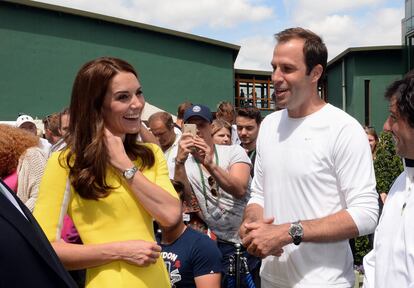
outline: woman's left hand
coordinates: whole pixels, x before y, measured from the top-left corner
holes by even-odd
[[[133,165],[132,161],[130,160],[125,151],[122,138],[118,136],[114,135],[106,128],[104,128],[104,141],[105,141],[108,153],[110,164],[122,172],[126,169],[131,168]]]

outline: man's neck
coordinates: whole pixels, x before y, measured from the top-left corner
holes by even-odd
[[[165,152],[172,147],[175,142],[177,136],[175,134],[173,141],[167,146],[161,147],[163,152]]]
[[[167,245],[171,244],[177,240],[184,232],[187,228],[187,227],[184,223],[180,221],[179,225],[178,225],[174,228],[168,231],[162,229],[162,236],[161,243]]]
[[[248,152],[255,150],[256,146],[256,142],[252,142],[247,144],[242,143],[241,146]]]

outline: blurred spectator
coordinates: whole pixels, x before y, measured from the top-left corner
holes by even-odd
[[[250,159],[252,163],[251,173],[250,173],[253,178],[254,174],[254,167],[256,156],[256,143],[262,119],[261,115],[260,110],[256,108],[251,107],[249,108],[242,108],[237,111],[236,121],[237,131],[241,143],[240,145],[244,148]]]
[[[67,134],[69,127],[69,108],[65,108],[59,113],[58,122],[58,130],[61,137],[58,141],[53,144],[50,150],[50,154],[51,153],[58,151],[62,151],[66,146],[65,137]]]
[[[60,120],[60,113],[53,113],[53,114],[46,116],[42,121],[44,125],[44,133],[45,137],[49,142],[52,146],[59,140],[62,136],[59,130],[60,124],[59,126]]]
[[[39,141],[38,137],[24,130],[7,125],[0,124],[0,161],[2,170],[1,175],[2,179],[9,175],[7,182],[13,190],[17,192],[17,195],[28,208],[31,211],[33,211],[38,192],[40,182],[48,156],[37,145]]]
[[[180,137],[174,133],[174,125],[172,117],[169,113],[165,112],[156,112],[149,117],[148,121],[150,129],[152,133],[157,139],[160,145],[166,159],[170,178],[172,179],[174,176],[175,162],[175,158],[177,153],[177,149],[178,141]]]
[[[181,131],[182,130],[183,122],[183,118],[185,110],[191,106],[192,106],[192,103],[187,101],[182,103],[178,106],[177,113],[177,118],[175,123],[175,127]]]
[[[221,101],[223,102],[220,102],[217,108],[216,117],[216,119],[220,119],[225,121],[232,125],[232,130],[231,137],[232,135],[231,143],[234,145],[238,145],[241,143],[237,132],[237,128],[235,124],[235,111],[233,105],[229,102],[225,101]]]
[[[211,126],[213,140],[215,144],[224,145],[231,145],[231,137],[232,129],[231,125],[227,122],[223,120],[219,119],[214,119]]]
[[[15,124],[17,128],[23,129],[34,135],[38,136],[38,133],[36,124],[31,116],[27,115],[20,115],[16,120]],[[46,155],[49,155],[51,145],[48,140],[45,139],[41,137],[40,136],[38,142],[39,140],[38,146],[43,150]]]
[[[366,126],[364,126],[364,131],[366,132],[369,143],[371,150],[373,158],[373,160],[375,160],[376,152],[377,145],[379,141],[379,138],[375,130],[375,128]]]

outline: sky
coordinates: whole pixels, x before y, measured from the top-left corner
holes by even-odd
[[[401,21],[404,16],[404,0],[173,0],[37,0],[37,1],[76,9],[162,27],[222,41],[241,46],[240,51],[235,63],[235,68],[254,70],[271,70],[270,63],[275,43],[274,34],[287,28],[300,26],[312,30],[323,38],[328,48],[329,61],[348,48],[355,47],[390,45],[401,45]]]

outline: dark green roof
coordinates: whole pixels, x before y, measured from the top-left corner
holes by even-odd
[[[38,2],[27,0],[1,0],[7,2],[48,10],[94,19],[137,28],[146,30],[151,31],[156,33],[160,33],[191,40],[200,42],[233,50],[234,61],[237,56],[240,49],[240,46],[225,42],[208,38],[174,30],[151,25],[141,23],[95,13],[50,4]]]
[[[272,72],[271,71],[257,70],[253,70],[239,69],[235,69],[235,74],[243,74],[254,75],[267,76],[271,76]]]
[[[388,46],[376,46],[358,47],[354,47],[348,48],[334,58],[328,62],[327,66],[333,65],[335,63],[343,58],[344,58],[349,54],[356,52],[363,52],[376,51],[395,50],[401,50],[403,46],[399,45],[392,45]]]

